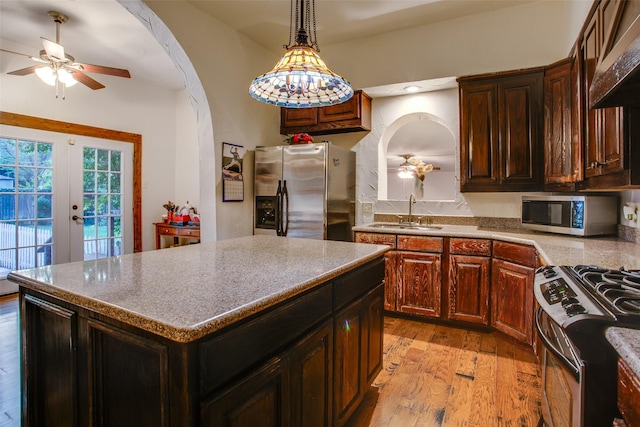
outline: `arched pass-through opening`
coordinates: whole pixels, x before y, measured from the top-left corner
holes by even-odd
[[[145,4],[140,0],[116,0],[128,11],[135,16],[154,37],[166,52],[183,77],[191,105],[196,115],[200,168],[200,182],[206,182],[208,178],[213,179],[213,177],[204,177],[203,174],[208,170],[207,165],[215,164],[215,156],[213,136],[213,128],[210,109],[204,88],[193,66],[186,53],[170,30],[156,14]],[[216,198],[215,193],[208,191],[211,187],[200,185],[200,214],[203,219],[201,227],[201,241],[216,241]]]

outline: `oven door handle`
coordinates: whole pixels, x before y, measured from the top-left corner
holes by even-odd
[[[544,333],[541,326],[541,317],[543,310],[541,307],[539,307],[536,316],[536,328],[538,332],[538,336],[543,342],[546,349],[547,349],[569,369],[574,377],[579,381],[580,375],[580,368],[577,366],[556,348],[555,346]]]

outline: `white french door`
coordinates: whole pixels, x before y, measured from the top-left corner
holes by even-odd
[[[0,125],[0,279],[13,270],[74,261],[100,258],[133,252],[133,205],[132,201],[133,151],[132,144],[67,134]]]
[[[131,144],[88,138],[76,138],[75,144],[70,148],[69,165],[69,177],[70,261],[98,259],[133,252],[132,199],[132,184],[133,148]]]

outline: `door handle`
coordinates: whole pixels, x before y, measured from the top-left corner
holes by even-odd
[[[77,222],[79,221],[83,222],[84,220],[84,218],[77,215],[73,215],[72,217],[72,221],[73,220]]]

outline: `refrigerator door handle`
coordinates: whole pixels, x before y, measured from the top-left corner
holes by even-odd
[[[282,236],[283,234],[282,230],[283,228],[282,218],[283,200],[282,190],[281,186],[281,182],[279,179],[276,195],[276,232],[277,236]]]
[[[282,232],[281,236],[287,236],[288,232],[289,224],[289,200],[288,191],[286,185],[286,180],[284,180],[283,183],[282,196],[283,194],[283,208],[282,213],[285,217],[283,223]],[[286,208],[285,206],[286,203]]]

